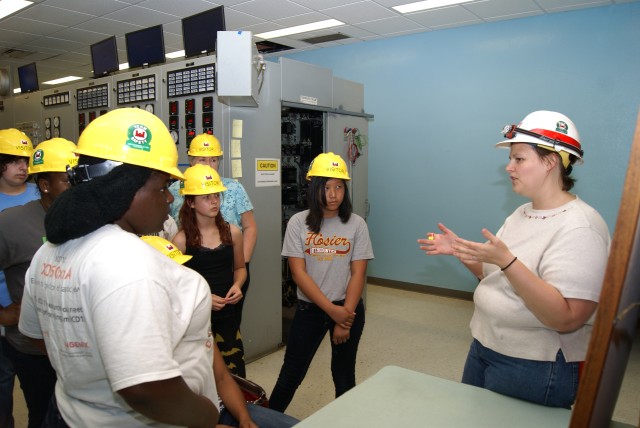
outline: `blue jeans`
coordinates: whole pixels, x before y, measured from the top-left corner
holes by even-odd
[[[247,408],[252,419],[259,428],[288,428],[296,425],[299,421],[294,418],[277,411],[248,403]],[[218,424],[227,425],[235,427],[239,426],[238,422],[230,413],[227,409],[223,409],[220,413]]]
[[[480,342],[474,339],[471,345],[464,368],[462,383],[476,386],[488,389],[498,393],[552,407],[570,408],[575,400],[578,386],[579,362],[567,363],[560,349],[557,354],[555,361],[538,361],[516,358],[503,355],[483,346]]]
[[[70,428],[68,424],[64,420],[61,415],[58,408],[56,399],[54,394],[51,398],[49,403],[47,412],[41,428]]]
[[[13,407],[13,397],[15,373],[12,363],[6,356],[2,347],[2,342],[0,339],[0,427],[5,428],[14,428],[14,421],[12,413]]]
[[[333,336],[334,321],[315,304],[303,301],[299,301],[291,326],[283,364],[276,384],[269,400],[270,408],[282,412],[288,407],[297,389],[305,377],[312,360],[327,331]],[[331,369],[335,390],[335,397],[339,396],[355,386],[355,369],[357,349],[363,330],[365,322],[365,310],[361,299],[355,310],[356,316],[350,332],[350,337],[348,341],[342,344],[336,345],[331,342],[332,353],[331,362]],[[339,304],[344,302],[333,302]]]
[[[252,419],[260,428],[288,428],[293,426],[299,422],[298,420],[282,413],[256,405],[251,404],[247,404],[247,408]],[[60,415],[54,395],[49,403],[49,407],[45,421],[43,423],[42,428],[70,428]],[[239,426],[238,422],[227,409],[223,409],[220,413],[218,424],[222,424],[235,427]]]
[[[57,378],[56,373],[46,355],[33,355],[24,353],[18,350],[4,338],[1,339],[4,353],[11,361],[18,377],[28,410],[28,428],[40,428],[45,417],[52,396],[53,396]]]

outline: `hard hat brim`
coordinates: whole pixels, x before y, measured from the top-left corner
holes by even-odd
[[[170,177],[177,179],[182,180],[186,179],[185,178],[182,172],[177,168],[167,168],[162,170],[164,172],[166,172],[172,176]]]
[[[181,254],[174,257],[173,260],[182,265],[188,261],[194,256],[190,255]]]
[[[221,186],[217,188],[215,187],[209,188],[187,189],[185,192],[185,189],[180,189],[180,194],[184,196],[188,195],[193,196],[213,194],[218,193],[222,193],[228,190],[225,186]]]

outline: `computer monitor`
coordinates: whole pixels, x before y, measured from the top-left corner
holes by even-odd
[[[119,70],[118,52],[117,51],[116,37],[113,36],[91,45],[90,47],[94,77],[100,77],[108,75],[108,74]]]
[[[216,51],[217,31],[225,31],[225,27],[224,6],[220,6],[191,16],[182,19],[182,29],[185,54],[187,58],[204,54]]]
[[[39,86],[37,72],[36,63],[31,63],[18,67],[19,86],[20,84],[21,93],[27,93],[39,90]]]
[[[127,57],[130,68],[134,68],[139,67],[162,63],[166,61],[165,55],[163,31],[162,25],[155,26],[125,34],[125,38],[127,50]]]

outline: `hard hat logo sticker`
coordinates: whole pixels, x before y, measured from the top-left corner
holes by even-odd
[[[44,162],[44,155],[43,150],[39,149],[35,151],[33,155],[33,165],[42,165]]]
[[[131,126],[128,130],[128,139],[126,145],[131,148],[146,151],[151,151],[150,142],[152,138],[151,131],[144,125],[137,124]]]
[[[556,125],[556,131],[564,134],[568,134],[568,126],[566,122],[562,121],[558,121]]]
[[[23,139],[20,141],[22,145],[27,145],[29,144],[27,140]]]

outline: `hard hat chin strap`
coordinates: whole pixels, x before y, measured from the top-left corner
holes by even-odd
[[[566,151],[561,150],[557,150],[553,147],[547,145],[539,144],[537,146],[546,150],[558,153],[562,161],[562,164],[565,170],[567,169],[570,164],[570,160],[569,153]]]
[[[82,183],[90,181],[94,178],[108,174],[112,170],[116,167],[122,165],[122,162],[118,162],[109,160],[103,162],[91,165],[84,164],[75,166],[76,167],[66,166],[67,174],[72,185],[76,185]]]

